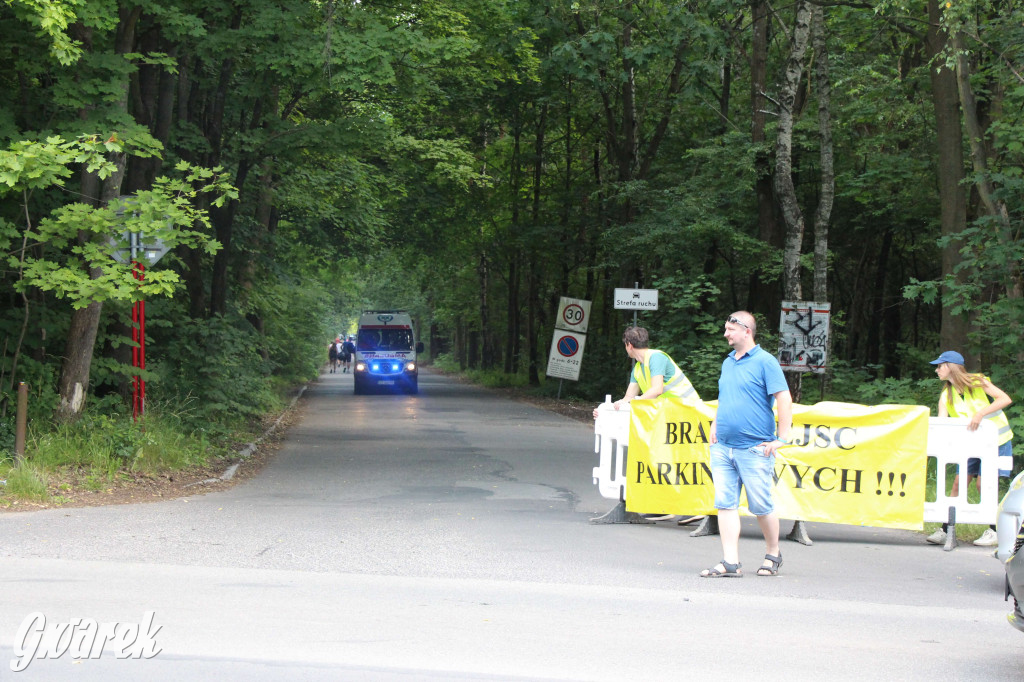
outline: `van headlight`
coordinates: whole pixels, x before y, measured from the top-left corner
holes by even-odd
[[[415,362],[408,362],[406,365],[405,370],[408,372],[412,372],[416,371],[416,366]]]
[[[355,371],[358,372],[365,372],[366,370],[366,364],[363,362],[359,362],[355,363]]]

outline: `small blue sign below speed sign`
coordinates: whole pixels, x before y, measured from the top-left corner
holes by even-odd
[[[578,381],[578,379],[587,335],[570,331],[555,329],[552,338],[546,372],[547,376]]]
[[[573,357],[579,350],[579,343],[575,337],[566,335],[562,337],[558,340],[557,347],[558,352],[564,357]]]

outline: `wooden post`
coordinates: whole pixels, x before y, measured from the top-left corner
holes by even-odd
[[[16,428],[15,441],[15,446],[16,464],[20,464],[24,457],[25,449],[27,422],[27,385],[23,382],[19,382],[17,396]]]

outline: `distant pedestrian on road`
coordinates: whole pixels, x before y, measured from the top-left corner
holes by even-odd
[[[329,346],[328,350],[330,365],[330,373],[335,373],[341,354],[341,350],[342,346],[340,337],[337,337]]]
[[[756,323],[750,312],[738,311],[726,319],[724,337],[733,349],[723,363],[720,379],[717,415],[710,428],[710,455],[723,556],[718,564],[701,572],[701,577],[742,577],[738,546],[741,526],[738,508],[741,486],[746,492],[749,511],[756,516],[766,543],[766,556],[756,575],[776,576],[783,562],[779,546],[779,519],[775,513],[772,492],[776,449],[787,443],[792,423],[792,398],[784,375],[776,358],[755,343]],[[778,438],[773,410],[773,403],[778,407]]]
[[[943,383],[937,409],[938,417],[969,418],[968,430],[973,431],[978,429],[983,419],[988,420],[997,427],[998,460],[999,476],[1008,477],[1012,474],[1012,440],[1013,434],[1003,410],[1012,403],[1012,399],[985,376],[966,372],[963,355],[955,351],[946,351],[929,364],[936,365],[936,374]],[[967,469],[967,487],[974,481],[980,494],[980,459],[969,457]],[[989,527],[973,544],[980,546],[994,546],[998,544],[994,525]],[[943,544],[947,541],[948,524],[943,524],[941,528],[928,536],[927,541],[934,544]],[[951,494],[957,496],[959,489],[959,473],[954,479]]]
[[[341,352],[341,359],[343,366],[343,372],[350,372],[352,356],[355,351],[355,346],[350,336],[342,343]]]

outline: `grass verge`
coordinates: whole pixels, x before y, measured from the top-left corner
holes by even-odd
[[[158,496],[160,485],[174,484],[180,487],[183,476],[209,477],[211,467],[217,467],[234,455],[233,446],[252,438],[251,430],[241,426],[233,430],[218,426],[213,435],[203,427],[192,426],[196,421],[185,412],[155,405],[138,422],[128,414],[86,413],[75,423],[63,424],[33,422],[30,426],[24,458],[19,461],[10,453],[0,451],[0,508],[14,508],[24,504],[61,505],[70,502],[81,492],[102,493],[112,500],[119,489],[142,483]]]

